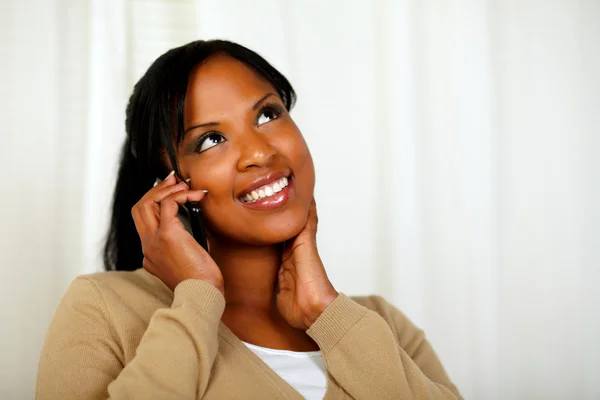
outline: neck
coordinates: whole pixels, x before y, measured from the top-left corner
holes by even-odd
[[[223,275],[226,306],[222,319],[223,323],[241,340],[264,347],[302,351],[318,350],[317,346],[304,331],[291,327],[281,315],[277,308],[275,288],[281,263],[282,246],[278,244],[267,246],[252,246],[242,245],[211,239],[210,244],[210,254],[219,267]]]
[[[223,277],[226,302],[228,308],[234,307],[249,308],[258,311],[271,311],[275,306],[275,289],[279,268],[281,264],[281,245],[251,246],[228,243],[226,244],[221,241],[211,241],[210,253],[222,272]]]

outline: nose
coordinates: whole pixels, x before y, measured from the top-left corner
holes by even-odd
[[[269,165],[276,157],[276,150],[269,142],[265,135],[265,134],[249,130],[240,141],[240,156],[238,162],[238,170],[244,171],[253,167],[264,167]]]

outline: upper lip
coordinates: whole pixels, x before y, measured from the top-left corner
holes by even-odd
[[[256,189],[265,185],[267,185],[279,180],[284,177],[290,177],[290,171],[281,171],[279,172],[272,172],[264,176],[257,179],[239,193],[237,197],[242,197]]]

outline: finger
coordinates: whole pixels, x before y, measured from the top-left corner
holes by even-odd
[[[140,207],[137,203],[134,207],[132,207],[131,213],[137,233],[142,239],[148,232],[150,227],[146,226],[141,215]]]
[[[143,239],[143,236],[155,232],[159,225],[160,208],[159,204],[151,200],[147,199],[140,203],[138,209],[139,217],[143,226],[143,233],[140,231],[140,235]]]
[[[314,196],[309,207],[308,220],[307,219],[306,229],[312,231],[316,233],[317,229],[318,222],[318,218],[315,198],[314,200]]]
[[[157,230],[160,217],[160,202],[165,198],[175,193],[189,189],[185,182],[180,182],[175,185],[173,180],[170,186],[168,185],[162,187],[158,186],[151,190],[143,197],[138,206],[140,218],[144,226],[144,232]]]
[[[160,215],[160,210],[159,203],[161,199],[175,192],[189,188],[187,184],[183,182],[178,183],[173,170],[164,180],[155,183],[152,189],[149,190],[132,208],[131,212],[138,235],[143,239],[148,234],[155,231],[158,227],[158,223]]]
[[[158,182],[158,179],[156,183],[155,181],[154,187],[163,187],[173,183],[174,182],[176,182],[175,173],[175,172],[173,169],[162,181]]]
[[[148,192],[149,197],[156,203],[160,203],[163,199],[172,194],[180,191],[189,189],[188,184],[182,181],[178,183],[172,183],[163,187],[157,187]]]
[[[137,232],[142,240],[149,234],[155,232],[158,227],[160,216],[160,208],[159,203],[161,199],[173,193],[187,189],[187,185],[183,182],[177,184],[173,175],[169,175],[166,179],[148,191],[134,206],[131,212]]]
[[[160,202],[160,224],[167,224],[175,218],[179,210],[179,206],[192,201],[199,202],[206,196],[206,191],[202,190],[194,191],[187,190],[183,191],[177,192],[166,197]]]
[[[177,180],[174,174],[173,170],[165,179],[159,182],[157,181],[152,188],[145,193],[138,203],[141,203],[145,200],[165,197],[170,192],[176,187],[185,187],[188,185],[177,185]],[[165,195],[164,193],[168,193]]]

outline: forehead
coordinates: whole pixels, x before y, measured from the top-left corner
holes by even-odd
[[[206,116],[217,116],[223,113],[250,107],[266,93],[276,91],[269,82],[245,64],[233,58],[223,55],[218,55],[210,58],[194,68],[189,77],[185,103],[185,120],[202,118]]]

